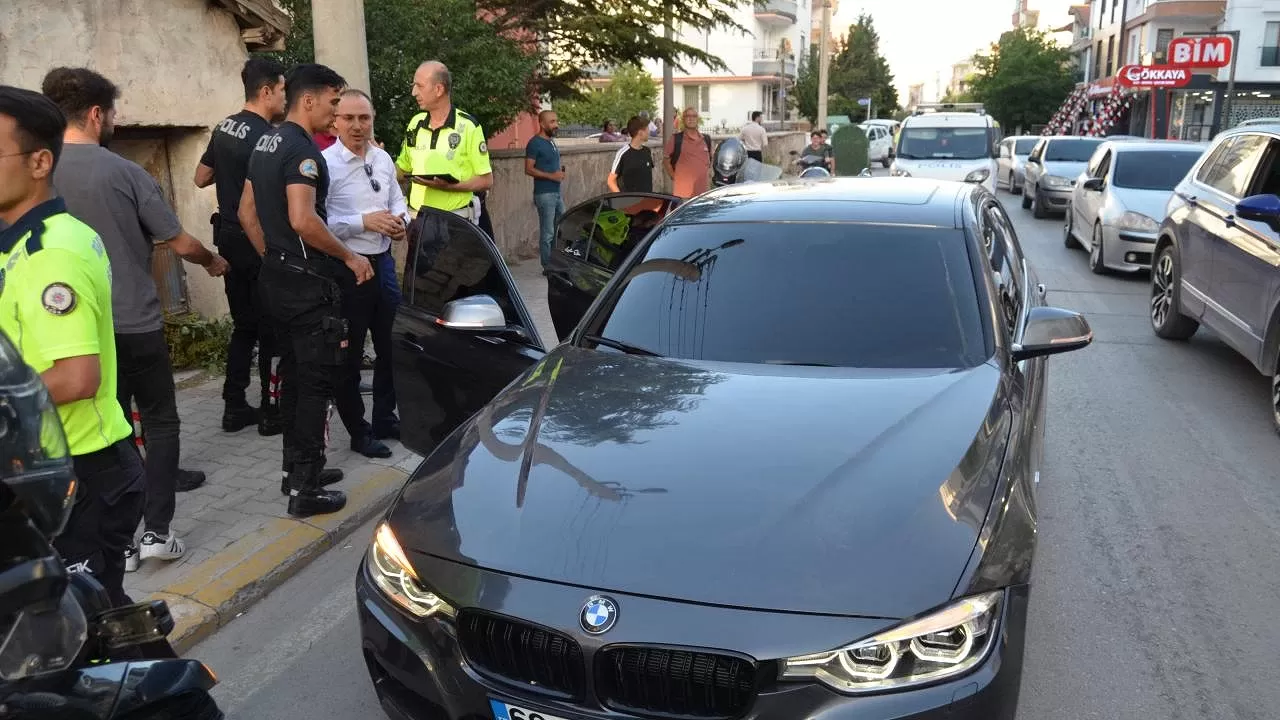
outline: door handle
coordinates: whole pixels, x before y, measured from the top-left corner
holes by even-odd
[[[1234,215],[1228,215],[1224,217],[1224,224],[1228,227],[1236,227],[1236,220]]]
[[[1197,207],[1198,205],[1197,197],[1193,195],[1183,195],[1184,200],[1188,205],[1193,207]]]
[[[1042,283],[1038,283],[1036,286],[1037,294],[1042,298],[1046,296],[1047,290],[1046,286]]]
[[[400,338],[400,342],[402,348],[416,352],[422,353],[425,352],[425,348],[417,342],[417,337],[411,334],[406,334]]]

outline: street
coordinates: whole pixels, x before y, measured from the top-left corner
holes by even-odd
[[[1280,686],[1274,680],[1280,657],[1273,621],[1280,590],[1280,440],[1270,426],[1269,381],[1204,329],[1187,344],[1161,341],[1152,334],[1147,317],[1148,276],[1093,276],[1087,269],[1085,252],[1064,249],[1061,219],[1035,221],[1013,196],[1001,192],[1023,246],[1048,290],[1048,303],[1084,312],[1096,333],[1092,348],[1051,359],[1046,460],[1039,487],[1040,525],[1020,712],[1028,720],[1113,720],[1157,718],[1270,718],[1280,703]],[[289,720],[322,716],[336,720],[382,717],[361,657],[354,608],[353,573],[373,531],[371,522],[188,654],[209,664],[222,680],[215,694],[232,719]]]

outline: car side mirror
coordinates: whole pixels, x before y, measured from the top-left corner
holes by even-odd
[[[1105,178],[1089,178],[1083,182],[1081,186],[1084,190],[1097,191],[1103,190],[1105,186]]]
[[[1236,204],[1236,214],[1243,219],[1263,222],[1274,226],[1280,222],[1280,197],[1273,194],[1260,194],[1244,198]]]
[[[1063,353],[1084,348],[1092,342],[1093,334],[1089,324],[1082,314],[1060,308],[1040,306],[1032,308],[1029,312],[1021,343],[1014,344],[1011,350],[1012,360],[1016,362],[1032,358]]]
[[[508,326],[503,310],[490,295],[476,295],[455,300],[446,304],[441,315],[436,321],[439,326],[455,330],[478,332],[490,332],[506,330]]]

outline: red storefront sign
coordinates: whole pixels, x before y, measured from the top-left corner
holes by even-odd
[[[1183,87],[1190,83],[1192,76],[1190,69],[1181,66],[1169,65],[1153,65],[1149,66],[1127,65],[1119,69],[1116,77],[1119,84],[1126,87],[1143,88],[1172,88]]]
[[[1192,68],[1221,68],[1229,65],[1234,51],[1232,36],[1184,36],[1175,38],[1169,44],[1167,54],[1169,65]]]

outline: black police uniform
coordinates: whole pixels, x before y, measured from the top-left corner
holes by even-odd
[[[261,391],[259,432],[266,436],[280,433],[279,407],[273,401],[270,382],[272,358],[277,354],[269,322],[265,321],[257,287],[261,260],[238,222],[238,210],[251,154],[259,139],[273,128],[266,119],[249,110],[243,110],[223,120],[215,129],[200,162],[213,169],[219,210],[213,217],[215,245],[231,267],[224,280],[233,327],[229,345],[223,397],[228,409],[223,421],[223,430],[234,431],[253,423],[244,421],[247,405],[245,395],[250,382],[250,363],[255,343],[259,347],[258,368]]]
[[[326,219],[325,203],[329,182],[326,163],[310,134],[294,122],[287,122],[261,137],[250,160],[248,178],[252,184],[258,217],[265,237],[266,252],[259,278],[259,290],[268,317],[272,321],[281,358],[278,369],[281,383],[284,458],[290,515],[301,516],[338,510],[346,500],[338,493],[325,493],[320,487],[331,478],[323,476],[327,405],[334,392],[337,375],[347,353],[347,323],[342,318],[338,279],[350,272],[341,261],[306,245],[288,221],[287,185],[302,184],[316,188],[316,214]]]

